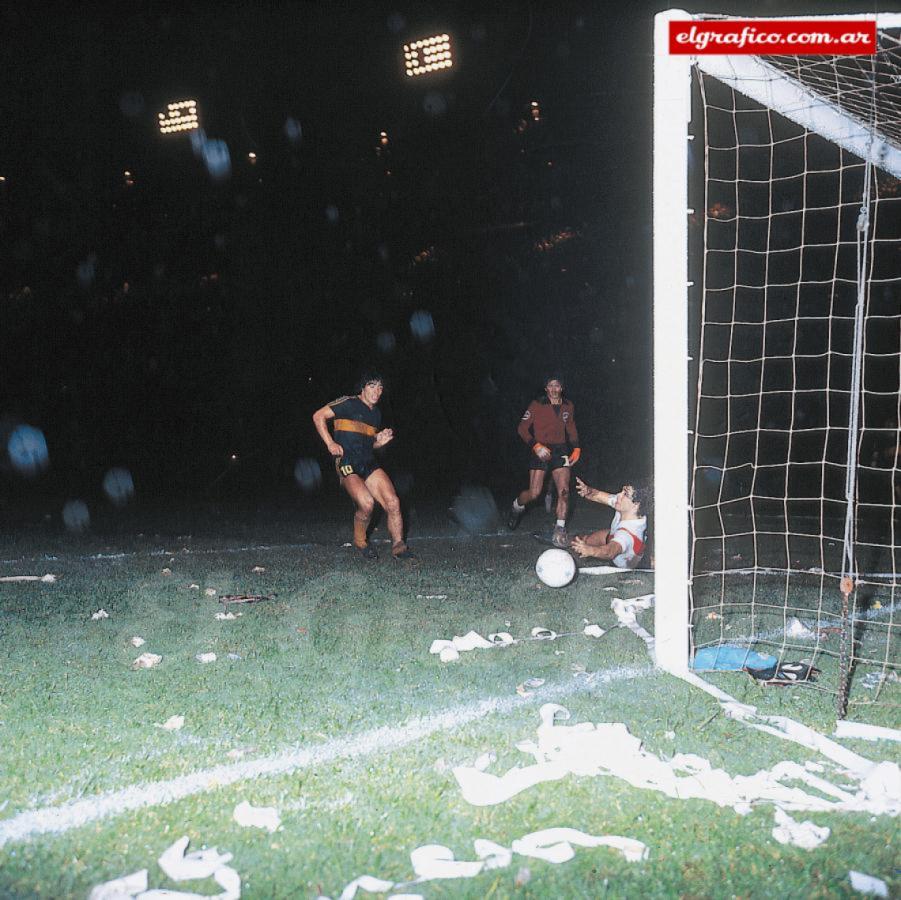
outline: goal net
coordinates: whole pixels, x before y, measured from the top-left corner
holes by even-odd
[[[878,52],[873,56],[669,56],[666,24],[693,17],[673,10],[656,18],[654,191],[656,640],[659,663],[669,669],[783,666],[803,678],[813,665],[810,687],[834,693],[840,715],[859,704],[881,702],[901,708],[901,339],[901,15],[877,17]]]

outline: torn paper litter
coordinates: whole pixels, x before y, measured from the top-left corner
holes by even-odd
[[[798,639],[811,640],[816,639],[817,634],[807,627],[796,617],[791,617],[785,629],[786,636]]]
[[[247,827],[254,827],[265,828],[271,833],[276,831],[280,825],[280,819],[277,809],[273,807],[255,807],[247,801],[243,801],[234,808],[233,819],[240,825]]]
[[[531,637],[541,640],[553,640],[557,638],[558,634],[552,630],[539,626],[531,628]]]
[[[205,879],[215,874],[218,869],[231,861],[233,857],[232,853],[219,854],[216,848],[204,849],[185,853],[190,840],[189,836],[183,836],[177,840],[161,854],[157,862],[165,875],[175,881]]]
[[[132,669],[149,669],[159,664],[162,660],[162,656],[154,653],[146,652],[135,659],[132,664]]]
[[[417,848],[411,852],[410,856],[414,872],[420,881],[439,879],[462,878],[474,877],[484,869],[484,863],[480,861],[456,861],[452,850],[446,846],[434,844],[429,844]]]
[[[895,815],[901,813],[901,790],[896,763],[876,763],[857,773],[857,789],[838,787],[797,763],[786,761],[750,776],[732,776],[702,758],[681,754],[668,761],[648,752],[623,723],[581,723],[571,726],[559,725],[567,711],[554,703],[541,706],[537,744],[516,745],[536,758],[535,765],[513,767],[500,776],[461,765],[452,769],[466,801],[479,807],[501,803],[536,784],[569,776],[615,776],[634,786],[663,793],[677,799],[703,799],[744,812],[755,801],[772,802],[787,811],[840,811]],[[810,787],[815,793],[805,792],[797,783]],[[855,772],[847,772],[846,777],[854,778]]]
[[[93,887],[87,900],[190,900],[202,900],[213,897],[217,900],[241,900],[241,880],[238,872],[226,864],[233,858],[230,853],[220,855],[215,848],[185,853],[190,839],[185,835],[172,844],[158,859],[158,863],[164,874],[174,881],[197,880],[212,877],[223,890],[218,894],[201,894],[165,889],[147,889],[147,869]]]
[[[162,853],[157,861],[166,876],[174,881],[186,881],[209,877],[215,874],[216,870],[232,861],[232,853],[221,853],[214,847],[204,850],[194,850],[189,853],[185,852],[191,839],[185,834],[176,841]]]
[[[355,879],[345,887],[340,896],[340,900],[353,900],[356,896],[358,888],[370,893],[384,893],[390,890],[394,886],[393,882],[384,880],[368,875],[364,875]]]
[[[0,582],[8,583],[23,582],[32,582],[55,583],[57,579],[56,575],[48,573],[40,576],[36,575],[29,575],[7,576],[0,577]]]
[[[843,738],[855,738],[869,741],[886,740],[900,742],[901,738],[901,730],[845,720],[837,720],[836,729],[833,736]]]
[[[130,898],[146,890],[148,886],[148,869],[144,869],[93,887],[88,896],[88,900],[123,900],[123,898]]]
[[[170,731],[180,730],[184,726],[185,718],[183,715],[173,715],[167,719],[165,723],[157,723],[155,727]]]
[[[453,851],[444,845],[434,844],[422,845],[410,853],[412,867],[417,877],[415,881],[395,884],[367,875],[355,879],[347,885],[340,896],[340,900],[351,900],[359,889],[374,892],[384,892],[393,887],[407,887],[416,883],[440,879],[471,878],[485,871],[506,868],[512,864],[514,853],[562,863],[574,855],[573,845],[589,848],[606,846],[621,852],[627,861],[637,862],[648,858],[648,847],[640,841],[615,835],[595,836],[570,827],[557,827],[530,833],[517,840],[509,848],[487,839],[474,839],[474,851],[479,860],[457,860]],[[390,900],[407,900],[422,899],[419,894],[391,894]],[[528,868],[521,868],[516,876],[518,884],[523,885],[530,879]],[[329,900],[323,896],[317,900]]]
[[[827,840],[830,834],[830,829],[826,826],[821,827],[808,820],[798,822],[792,818],[780,808],[775,808],[775,825],[772,830],[772,835],[779,843],[801,847],[802,849],[811,850],[819,846]]]
[[[519,840],[515,840],[512,845],[512,852],[558,864],[573,859],[575,852],[572,845],[588,847],[608,846],[620,851],[628,862],[635,862],[647,859],[649,850],[645,844],[637,840],[615,836],[605,836],[595,837],[575,829],[558,827],[547,829],[532,833]]]
[[[887,883],[879,878],[852,870],[848,872],[852,888],[858,892],[878,897],[885,898],[889,896]]]

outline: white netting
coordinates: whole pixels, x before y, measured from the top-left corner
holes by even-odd
[[[901,580],[901,429],[901,182],[709,75],[696,72],[690,167],[694,214],[690,234],[696,290],[692,324],[694,368],[690,582],[692,651],[731,644],[770,654],[782,662],[807,660],[822,670],[816,686],[838,693],[850,682],[852,704],[876,700],[901,705]],[[773,73],[797,77],[807,90],[823,90],[829,102],[886,138],[901,140],[898,40],[883,34],[879,58],[779,58]],[[843,625],[841,575],[852,574],[845,665],[841,665]],[[859,348],[855,356],[855,312],[860,309]],[[847,524],[848,492],[853,498]]]

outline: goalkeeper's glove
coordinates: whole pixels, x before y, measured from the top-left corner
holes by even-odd
[[[563,456],[565,467],[573,467],[579,460],[581,455],[581,451],[579,447],[574,448],[570,454]]]
[[[536,442],[532,448],[533,452],[542,460],[542,451],[546,451],[549,458],[551,452],[550,449],[540,442]]]

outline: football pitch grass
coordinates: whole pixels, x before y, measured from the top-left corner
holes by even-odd
[[[572,776],[534,785],[501,804],[473,807],[465,799],[451,769],[492,751],[495,775],[535,761],[515,745],[535,738],[541,705],[558,702],[572,714],[567,724],[621,722],[657,757],[694,753],[732,775],[751,775],[782,760],[831,764],[818,754],[725,717],[713,697],[652,667],[643,641],[617,623],[609,601],[653,592],[651,574],[581,577],[561,591],[540,586],[532,568],[541,548],[525,532],[469,539],[448,526],[412,540],[418,559],[399,564],[386,557],[369,564],[341,545],[340,527],[321,538],[262,545],[239,533],[110,541],[89,538],[5,543],[1,575],[56,573],[58,582],[0,584],[0,897],[86,897],[93,886],[146,867],[149,887],[217,894],[213,880],[172,882],[161,872],[156,859],[179,837],[232,854],[244,897],[338,897],[350,881],[366,873],[404,886],[392,891],[434,897],[851,896],[850,869],[878,876],[899,891],[897,819],[866,813],[797,813],[832,831],[827,841],[811,852],[773,840],[773,805],[761,802],[746,816],[706,800],[678,800],[613,777]],[[610,847],[576,847],[574,857],[561,865],[514,854],[511,865],[464,878],[414,882],[410,852],[425,844],[445,845],[461,860],[474,860],[473,841],[482,837],[508,848],[526,834],[554,826],[639,840],[648,846],[648,859],[632,863]],[[741,675],[716,674],[707,679],[762,712],[788,716],[831,735],[835,722],[832,695],[803,688],[762,688]],[[432,641],[474,631],[527,638],[537,625],[561,636],[466,653],[446,665],[428,651]],[[240,802],[279,810],[278,831],[240,826],[231,815]],[[900,760],[897,744],[845,740],[841,743],[871,760]],[[271,595],[260,603],[228,605],[236,619],[217,621],[221,594]],[[871,706],[859,718],[898,728],[896,707]],[[154,668],[134,670],[131,663],[144,651],[163,657]],[[186,719],[180,731],[157,727],[176,714]],[[586,622],[608,630],[600,639],[582,634]],[[216,653],[215,662],[198,662],[202,653]],[[652,631],[651,611],[638,620]],[[110,618],[91,619],[101,607]]]

